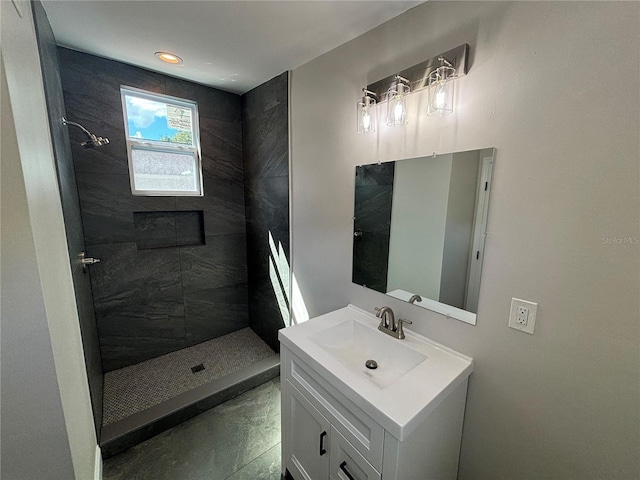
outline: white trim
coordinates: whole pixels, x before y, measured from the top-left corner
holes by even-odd
[[[94,474],[94,480],[102,480],[103,470],[103,465],[100,446],[96,445],[95,461]]]
[[[288,157],[288,185],[289,239],[289,292],[289,316],[291,325],[297,323],[294,312],[294,298],[293,294],[295,278],[294,279],[293,232],[293,170],[292,147],[292,85],[293,71],[288,69],[287,76],[287,131],[288,137],[287,141]]]

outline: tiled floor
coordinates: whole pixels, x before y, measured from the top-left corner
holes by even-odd
[[[243,368],[265,358],[274,355],[274,351],[267,345],[248,327],[224,336],[134,365],[106,373],[104,380],[104,392],[103,425],[108,425],[179,395],[194,388]],[[205,369],[194,373],[191,368],[202,363]]]
[[[280,480],[280,379],[276,378],[208,411],[203,413],[104,462],[103,480]]]

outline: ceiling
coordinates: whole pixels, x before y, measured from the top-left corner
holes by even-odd
[[[44,0],[43,4],[59,45],[135,65],[236,93],[243,93],[287,70],[292,70],[408,10],[423,1],[134,1],[68,1]],[[183,65],[165,64],[153,55],[158,51],[168,51],[183,58]]]

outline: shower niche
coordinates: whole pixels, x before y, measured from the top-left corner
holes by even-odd
[[[202,209],[195,211],[163,211],[133,212],[134,224],[136,239],[136,245],[139,250],[146,249],[201,245],[205,245],[204,217]]]

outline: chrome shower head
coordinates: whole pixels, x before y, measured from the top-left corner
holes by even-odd
[[[90,148],[99,147],[104,145],[109,144],[109,140],[107,138],[99,137],[93,134],[90,134],[90,139],[87,141],[81,143],[82,148]]]
[[[68,121],[63,117],[62,120],[63,125],[72,125],[77,127],[81,129],[89,138],[88,140],[79,144],[84,148],[91,148],[98,147],[109,144],[109,139],[101,137],[95,135],[90,132],[80,124],[74,122]]]

